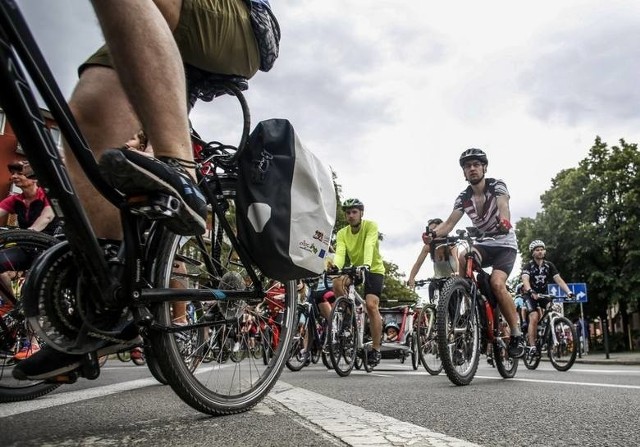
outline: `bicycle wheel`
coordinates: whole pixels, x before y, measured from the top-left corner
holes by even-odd
[[[430,375],[439,375],[443,368],[442,361],[439,354],[436,333],[436,309],[434,305],[427,305],[420,310],[417,319],[416,337],[417,341],[417,349],[420,362]]]
[[[276,345],[268,345],[267,365],[251,356],[239,362],[222,364],[222,360],[208,363],[206,368],[191,369],[192,364],[186,362],[178,340],[183,331],[172,333],[156,330],[150,332],[152,343],[162,354],[157,357],[163,374],[176,394],[189,405],[202,412],[215,415],[232,414],[246,411],[263,399],[275,383],[284,367],[294,331],[296,285],[294,281],[289,281],[282,285],[283,292],[276,298],[270,297],[268,290],[277,286],[264,277],[258,277],[261,283],[254,283],[237,258],[223,265],[219,263],[213,271],[207,261],[211,261],[208,246],[201,237],[190,238],[185,244],[183,238],[164,231],[165,238],[159,241],[157,253],[151,258],[164,261],[155,263],[152,277],[155,287],[167,288],[174,274],[173,266],[177,259],[185,263],[189,277],[189,289],[215,289],[216,293],[211,295],[215,300],[209,310],[198,323],[213,331],[224,326],[228,329],[223,331],[221,357],[233,331],[227,328],[238,328],[243,314],[251,314],[255,319],[257,330],[261,331],[270,324],[277,325],[278,337],[272,339]],[[170,302],[153,305],[154,318],[161,326],[172,326],[172,316]],[[268,299],[278,304],[280,310],[275,322],[256,309]],[[191,358],[204,357],[209,346],[208,340],[203,340],[200,346],[193,346]],[[183,330],[190,331],[196,329],[189,325]]]
[[[289,357],[286,363],[286,367],[290,370],[296,372],[301,370],[305,365],[306,358],[305,357],[305,343],[304,334],[308,328],[302,329],[295,335],[290,348],[289,353]]]
[[[26,322],[21,306],[16,306],[11,309],[6,306],[0,314],[0,403],[16,402],[34,399],[47,394],[58,388],[59,384],[50,384],[43,381],[15,380],[12,375],[13,367],[20,361],[15,358],[24,341],[35,338],[42,345],[44,344],[29,327]],[[46,234],[22,229],[0,230],[0,250],[19,248],[23,249],[31,259],[34,259],[49,248],[60,241]],[[25,275],[17,274],[11,279],[11,290],[5,291],[19,301],[22,290],[22,281]],[[8,298],[3,295],[3,300],[9,302]]]
[[[420,361],[418,349],[418,340],[415,332],[411,334],[410,339],[411,353],[412,367],[414,371],[417,370],[420,364]]]
[[[527,346],[525,354],[522,358],[524,364],[527,369],[531,370],[535,370],[538,366],[541,360],[540,346],[536,343],[536,349],[534,352]]]
[[[446,282],[441,293],[438,306],[436,320],[438,349],[445,372],[452,383],[459,386],[467,385],[472,381],[478,366],[480,354],[480,328],[475,300],[470,296],[470,285],[468,281],[459,277],[453,277]]]
[[[568,371],[573,365],[577,356],[578,342],[575,326],[565,317],[557,317],[553,319],[552,326],[548,328],[547,341],[547,348],[550,361],[556,370],[561,371]]]
[[[343,377],[348,376],[353,369],[357,354],[356,349],[356,331],[355,310],[352,302],[346,297],[340,297],[335,302],[331,314],[331,319],[328,332],[329,334],[329,341],[328,346],[330,359],[337,374]]]
[[[364,334],[363,347],[359,351],[360,355],[362,359],[362,365],[365,371],[369,373],[373,371],[374,367],[369,364],[368,358],[372,345],[371,337],[369,334],[369,330],[370,326],[368,314],[364,311],[364,319],[363,323],[364,329]]]
[[[129,362],[131,359],[129,350],[123,350],[125,351],[121,351],[116,354],[117,358],[122,362]]]
[[[504,339],[497,339],[493,344],[494,362],[498,371],[503,378],[513,378],[517,371],[519,360],[520,359],[509,356],[507,344],[504,341]]]

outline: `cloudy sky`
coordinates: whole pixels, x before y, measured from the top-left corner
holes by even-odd
[[[539,198],[559,170],[576,166],[587,153],[597,135],[612,146],[622,138],[634,144],[640,142],[640,44],[640,3],[620,0],[576,0],[524,2],[505,1],[325,0],[271,0],[282,30],[281,55],[272,71],[254,76],[247,94],[254,122],[274,117],[290,119],[304,144],[329,164],[337,174],[345,197],[359,197],[366,205],[365,217],[377,221],[386,238],[382,245],[383,256],[408,273],[421,248],[420,236],[428,218],[449,215],[455,197],[466,185],[456,159],[468,146],[485,149],[490,159],[488,175],[504,179],[510,189],[512,221],[534,216],[540,209]],[[78,64],[103,41],[88,0],[18,0],[66,96],[72,92]],[[223,98],[197,106],[192,117],[196,128],[206,138],[234,142],[239,128],[237,110],[231,98]]]

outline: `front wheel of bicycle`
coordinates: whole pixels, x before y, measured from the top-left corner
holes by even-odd
[[[499,339],[493,342],[493,356],[496,367],[500,375],[504,378],[513,378],[517,372],[519,359],[509,355],[507,346],[503,339]]]
[[[576,359],[578,346],[578,341],[575,326],[565,317],[557,317],[553,319],[552,326],[548,328],[547,341],[547,346],[549,358],[555,369],[559,371],[567,371],[572,367]]]
[[[352,372],[357,354],[356,349],[356,340],[357,332],[355,311],[353,302],[346,297],[340,297],[335,302],[332,310],[328,333],[329,338],[328,345],[330,359],[337,374],[343,377],[347,376]]]
[[[535,370],[538,366],[541,360],[540,346],[537,344],[535,350],[528,347],[526,349],[525,354],[522,358],[524,364],[527,369],[531,370]]]
[[[164,261],[155,263],[152,278],[155,287],[168,288],[176,275],[175,266],[182,263],[186,266],[187,273],[181,272],[181,277],[186,289],[210,289],[216,291],[210,295],[215,300],[207,302],[208,312],[197,321],[198,327],[186,326],[183,331],[169,332],[158,329],[150,331],[152,345],[161,353],[157,357],[164,376],[176,394],[194,409],[211,415],[227,415],[247,411],[263,399],[275,384],[285,364],[294,330],[296,287],[295,281],[288,281],[282,285],[257,275],[261,283],[253,284],[246,272],[253,266],[246,266],[246,271],[236,258],[224,266],[218,265],[218,271],[211,269],[209,246],[202,238],[196,237],[186,240],[167,232],[157,245],[158,249],[150,259]],[[263,360],[249,356],[236,363],[223,361],[225,352],[242,317],[248,313],[255,318],[258,333],[270,324],[277,325],[278,331],[277,346],[268,346],[267,365],[263,364]],[[207,334],[220,330],[217,360],[200,369],[201,361],[211,347],[208,337],[195,344],[197,337],[192,337],[192,332],[199,332],[203,327],[207,329]],[[179,327],[172,324],[173,319],[171,303],[165,302],[153,306],[155,321],[161,326],[170,327],[174,330]],[[267,302],[276,302],[280,310],[275,318],[268,317],[259,309]],[[283,291],[273,296],[268,293],[276,288]]]
[[[478,366],[480,354],[480,328],[477,309],[474,298],[470,294],[470,284],[468,280],[458,277],[453,277],[446,282],[441,293],[438,306],[436,320],[438,349],[445,372],[452,383],[459,386],[468,385],[473,379]]]
[[[414,371],[418,369],[420,364],[420,361],[418,349],[418,340],[415,332],[413,333],[412,333],[410,337],[411,357],[412,363],[412,367]]]
[[[439,354],[436,333],[436,309],[434,305],[427,305],[418,313],[416,331],[417,346],[419,359],[423,366],[430,375],[439,375],[443,368],[442,361]]]

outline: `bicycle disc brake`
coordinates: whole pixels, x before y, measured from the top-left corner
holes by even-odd
[[[25,315],[32,327],[47,344],[59,351],[71,354],[84,354],[95,351],[110,342],[119,342],[118,333],[125,325],[129,318],[128,313],[123,311],[113,312],[100,312],[91,297],[98,293],[91,281],[87,280],[90,274],[81,268],[75,260],[69,244],[65,242],[54,246],[35,261],[23,289],[23,302]]]

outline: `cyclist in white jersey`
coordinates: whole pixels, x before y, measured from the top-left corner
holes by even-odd
[[[483,233],[493,234],[500,233],[487,240],[481,241],[474,245],[473,249],[483,268],[491,266],[493,270],[490,279],[491,287],[497,299],[501,311],[510,326],[512,336],[509,347],[509,354],[514,357],[521,357],[524,353],[524,342],[514,302],[506,286],[506,281],[514,266],[517,250],[515,233],[510,222],[509,193],[505,183],[501,180],[485,177],[488,161],[486,154],[481,149],[471,148],[461,154],[459,162],[469,186],[456,198],[453,210],[447,220],[424,236],[425,244],[435,237],[444,237],[452,230],[465,213],[470,218],[474,226]],[[464,266],[466,250],[460,250],[459,265]],[[462,266],[460,271],[465,271]]]

